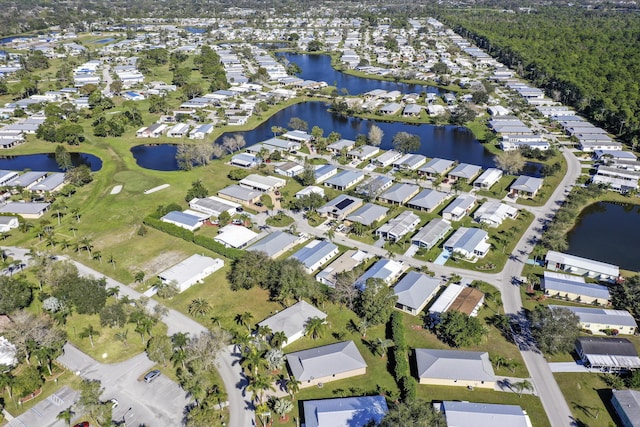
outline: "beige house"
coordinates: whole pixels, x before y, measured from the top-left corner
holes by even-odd
[[[605,335],[607,331],[617,331],[617,334],[628,335],[633,335],[637,329],[637,323],[631,314],[625,310],[613,310],[595,307],[578,307],[568,306],[548,305],[552,309],[568,309],[579,317],[579,323],[581,328],[595,335]]]
[[[367,365],[362,357],[353,341],[347,341],[309,349],[287,354],[286,356],[287,362],[291,375],[301,382],[300,387],[302,388],[316,385],[321,387],[324,383],[366,374]]]
[[[461,386],[466,387],[494,389],[497,381],[487,352],[480,352],[426,349],[416,348],[415,353],[417,370],[420,384],[447,386]]]

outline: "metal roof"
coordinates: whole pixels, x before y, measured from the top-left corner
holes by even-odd
[[[610,294],[608,288],[605,286],[588,283],[581,277],[558,273],[546,271],[544,271],[543,286],[546,291],[550,293],[558,292],[561,293],[571,293],[599,299],[606,301],[610,300]]]
[[[495,381],[496,379],[493,369],[489,360],[489,356],[488,352],[481,352],[450,350],[436,350],[432,349],[416,348],[415,353],[418,374],[419,378],[428,378],[454,380]]]
[[[372,203],[367,203],[348,216],[347,215],[346,220],[360,223],[366,226],[369,226],[382,217],[386,216],[389,209]]]
[[[346,341],[287,354],[286,357],[291,372],[298,381],[307,381],[330,376],[335,374],[339,374],[368,367],[366,363],[362,357],[353,341]]]
[[[305,421],[304,426],[309,427],[363,427],[373,420],[377,426],[388,411],[387,403],[384,396],[377,395],[375,396],[364,396],[304,401],[303,405]]]
[[[263,252],[272,258],[294,245],[299,239],[297,236],[281,231],[276,231],[250,246],[247,250],[257,252]]]
[[[303,265],[309,269],[321,260],[328,256],[333,252],[337,252],[338,248],[336,245],[329,241],[313,240],[292,255],[291,258],[300,261]]]
[[[613,277],[617,277],[619,274],[619,268],[618,266],[573,255],[554,251],[549,251],[546,256],[546,260],[548,264],[559,264],[577,268],[602,274]]]
[[[398,203],[402,203],[418,191],[421,188],[417,185],[404,183],[399,183],[392,186],[391,188],[380,195],[380,199],[387,200]]]
[[[425,274],[411,271],[402,278],[394,288],[394,293],[398,298],[398,304],[409,307],[416,310],[420,308],[425,302],[428,299],[434,295],[440,287],[440,279],[428,276]]]
[[[548,306],[553,309],[560,308],[567,309],[577,315],[581,323],[589,323],[617,326],[622,326],[637,327],[637,323],[631,314],[625,310],[615,310],[598,308],[551,305]]]
[[[268,326],[272,332],[284,332],[288,339],[304,331],[307,322],[312,318],[317,317],[326,320],[327,314],[303,300],[277,313],[258,323],[259,326]]]
[[[445,414],[446,422],[448,426],[464,427],[468,426],[479,427],[530,427],[531,423],[526,414],[520,406],[482,403],[450,401],[443,401],[441,407]]]

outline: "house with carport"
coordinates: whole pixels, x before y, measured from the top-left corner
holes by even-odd
[[[376,230],[375,234],[383,239],[393,241],[395,242],[401,239],[407,234],[414,230],[420,222],[420,217],[411,211],[402,211],[402,213],[396,217],[391,219]]]
[[[518,214],[518,209],[512,206],[496,201],[488,201],[484,203],[474,212],[473,216],[474,220],[480,223],[485,224],[491,227],[497,227],[501,225],[505,219],[515,219]]]
[[[415,357],[419,382],[423,384],[443,386],[455,386],[472,388],[495,389],[497,380],[487,352],[482,352],[451,350],[441,350],[421,348],[415,348]]]
[[[510,192],[512,195],[524,198],[531,199],[535,198],[541,188],[542,188],[544,181],[542,178],[538,178],[527,176],[521,175],[511,184],[510,188]]]
[[[479,177],[474,180],[473,187],[488,190],[502,178],[503,174],[502,170],[494,168],[489,168],[482,173]]]
[[[221,228],[218,235],[213,240],[227,247],[232,247],[230,248],[240,249],[245,247],[254,241],[259,235],[251,230],[243,226],[230,224]]]
[[[329,241],[313,240],[289,257],[296,260],[297,260],[301,263],[309,274],[311,274],[330,261],[335,256],[340,252],[338,246]]]
[[[490,427],[488,426],[503,427],[531,427],[532,425],[530,418],[526,411],[517,405],[512,405],[481,403],[462,401],[443,401],[438,409],[444,415],[447,426],[477,426]]]
[[[300,389],[312,386],[319,386],[329,382],[366,374],[367,365],[353,341],[346,341],[337,343],[295,352],[286,355],[287,364],[291,375],[301,382]]]
[[[587,336],[585,337],[578,337],[575,343],[576,352],[582,362],[588,367],[601,370],[604,372],[626,372],[640,369],[640,358],[633,342],[625,338],[609,337],[599,337]]]
[[[442,212],[442,216],[445,220],[452,221],[459,221],[463,219],[475,206],[477,202],[476,197],[470,194],[462,194],[455,199],[448,205],[445,208]]]
[[[608,332],[616,335],[620,334],[625,335],[634,335],[637,329],[637,324],[633,316],[627,310],[615,310],[596,307],[581,307],[569,306],[549,305],[549,309],[567,309],[576,315],[579,318],[580,328],[594,335],[604,335]]]
[[[460,163],[459,165],[449,172],[448,171],[447,177],[452,181],[462,180],[463,182],[467,182],[469,183],[479,174],[482,169],[480,166],[469,164],[464,163]]]
[[[365,289],[368,279],[379,279],[388,285],[390,285],[408,268],[403,261],[397,261],[383,258],[374,263],[365,273],[356,280],[355,286],[361,289]]]
[[[363,199],[342,194],[318,209],[317,212],[322,216],[338,220],[342,220],[351,213],[363,205]]]
[[[345,191],[365,179],[365,173],[351,170],[345,170],[336,175],[325,180],[323,184],[328,187],[341,191]]]
[[[399,183],[394,185],[389,189],[383,193],[378,196],[378,200],[388,204],[397,205],[404,205],[415,196],[419,193],[421,187],[417,185],[404,183]]]
[[[452,230],[452,226],[450,222],[441,218],[435,218],[422,227],[411,239],[411,243],[421,248],[424,248],[428,250],[434,247]]]
[[[221,213],[226,212],[232,216],[241,205],[234,202],[214,196],[210,196],[205,198],[195,198],[189,201],[189,207],[196,211],[204,213],[214,217],[219,217]]]
[[[430,178],[436,178],[443,175],[454,166],[455,162],[451,160],[444,159],[438,158],[434,158],[417,170],[420,175],[426,176]]]
[[[294,248],[297,244],[302,243],[302,239],[295,235],[278,230],[267,235],[267,236],[256,242],[246,249],[247,251],[262,252],[266,254],[269,258],[274,259],[278,258],[281,255]]]
[[[321,165],[317,166],[314,173],[315,177],[315,183],[318,184],[338,174],[338,169],[336,166],[327,164],[328,165]]]
[[[566,299],[566,300],[580,302],[586,304],[595,304],[608,305],[612,302],[608,287],[590,283],[586,283],[583,277],[559,273],[555,272],[545,271],[542,280],[541,286],[547,296]]]
[[[175,284],[181,293],[193,285],[204,280],[208,276],[221,269],[224,265],[224,260],[217,258],[211,258],[197,254],[191,256],[159,274],[158,276],[164,284]]]
[[[375,396],[363,396],[336,398],[316,400],[308,400],[302,402],[304,418],[303,427],[365,427],[371,425],[378,425],[382,420],[388,411],[388,407],[384,396],[377,395]]]
[[[396,308],[414,316],[419,315],[426,306],[439,291],[442,284],[439,278],[432,277],[425,274],[414,271],[409,271],[394,287],[394,293],[397,297]]]
[[[379,167],[385,167],[389,166],[402,157],[402,153],[394,150],[390,150],[385,152],[373,160],[373,163]]]
[[[555,271],[562,271],[577,275],[585,276],[603,281],[615,282],[620,275],[619,267],[615,265],[589,259],[555,251],[548,251],[545,260],[545,265],[547,269]]]
[[[640,427],[640,391],[634,390],[612,390],[612,394],[611,403],[622,424],[622,427]]]
[[[483,292],[475,288],[461,284],[450,284],[445,289],[429,308],[428,310],[432,317],[437,319],[441,313],[454,311],[458,311],[470,317],[476,317],[484,302],[485,296]]]
[[[487,254],[490,248],[490,244],[488,241],[488,233],[484,230],[477,228],[460,227],[444,244],[444,249],[448,250],[451,253],[462,257],[469,261],[474,262],[483,257]]]
[[[259,200],[263,193],[260,191],[251,189],[244,186],[235,184],[218,191],[218,196],[236,203],[245,204],[253,204]]]
[[[321,283],[334,289],[338,280],[338,275],[346,271],[350,271],[373,256],[367,252],[353,249],[347,251],[341,255],[320,272],[316,276],[316,280]]]
[[[373,224],[383,220],[386,216],[389,209],[372,203],[367,203],[345,218],[345,220],[354,223],[359,223],[367,227],[373,225]]]
[[[264,193],[273,192],[280,189],[286,185],[286,179],[271,176],[267,176],[255,174],[252,174],[239,181],[240,186],[255,190],[260,191]]]

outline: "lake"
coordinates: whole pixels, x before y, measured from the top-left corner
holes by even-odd
[[[287,52],[278,52],[275,56],[286,58],[289,62],[297,64],[303,71],[296,76],[306,80],[325,81],[330,85],[335,86],[339,89],[346,89],[350,95],[355,95],[365,93],[377,89],[381,89],[389,91],[397,90],[404,94],[425,92],[440,93],[439,89],[435,87],[427,85],[418,85],[387,81],[365,78],[349,75],[334,69],[331,65],[331,57],[327,55],[319,55],[299,54]]]
[[[322,102],[307,102],[293,105],[278,112],[253,130],[242,132],[229,132],[222,135],[216,142],[221,143],[225,135],[242,134],[248,146],[252,145],[273,137],[272,126],[287,127],[291,118],[297,117],[308,122],[309,132],[314,125],[323,128],[325,137],[332,131],[340,133],[343,138],[355,140],[360,133],[366,135],[373,124],[381,128],[384,133],[381,149],[391,149],[393,136],[401,131],[419,135],[421,140],[421,147],[419,153],[431,158],[436,157],[474,164],[487,168],[494,167],[493,155],[480,143],[476,140],[472,132],[466,128],[454,126],[437,126],[426,124],[416,125],[397,122],[386,122],[347,117],[329,112],[326,104]],[[178,169],[174,159],[176,147],[169,145],[141,145],[132,148],[132,153],[141,167],[163,171],[169,171]],[[528,162],[523,173],[538,177],[540,164]]]
[[[599,202],[589,206],[581,212],[575,226],[567,235],[569,246],[567,253],[599,261],[618,265],[625,270],[640,271],[640,206],[605,202]]]
[[[62,172],[56,162],[54,153],[42,153],[38,154],[23,155],[7,156],[0,156],[0,170],[6,170],[21,171],[27,169],[34,171]],[[73,152],[68,154],[70,154],[71,160],[74,166],[78,166],[82,164],[88,165],[92,172],[99,171],[102,167],[102,160],[98,157],[91,154]]]

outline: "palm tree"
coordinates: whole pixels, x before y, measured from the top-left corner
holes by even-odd
[[[287,413],[291,412],[294,406],[292,402],[290,400],[284,399],[278,399],[274,401],[273,406],[274,412],[281,416],[280,417],[283,421],[285,418]]]
[[[73,225],[69,227],[69,232],[70,230],[73,234],[74,238],[76,237],[76,233],[78,230],[79,229],[75,226]]]
[[[258,326],[256,330],[257,335],[260,337],[265,338],[265,339],[273,334],[273,332],[269,326],[267,325],[263,325],[265,326]]]
[[[387,351],[388,348],[394,346],[394,342],[390,339],[383,339],[378,337],[372,344],[373,346],[373,350],[374,354],[377,354],[383,357],[386,355]]]
[[[199,297],[192,300],[188,306],[188,310],[189,314],[197,316],[204,316],[211,311],[211,306],[207,300],[201,297]]]
[[[76,413],[72,411],[71,407],[69,407],[58,414],[56,418],[59,420],[65,421],[68,426],[72,425],[71,424],[71,420],[75,414]]]
[[[335,237],[335,230],[331,228],[330,228],[323,234],[326,236],[329,241],[333,241],[333,240]]]
[[[294,395],[299,392],[301,383],[301,381],[298,381],[295,377],[291,376],[287,381],[286,384],[287,392],[291,395],[292,399],[295,399]]]
[[[325,320],[319,317],[313,317],[308,319],[305,325],[305,334],[310,335],[312,339],[316,339],[321,338],[326,330],[326,325]]]
[[[502,366],[506,366],[507,362],[507,359],[504,357],[500,355],[496,355],[492,357],[491,360],[496,367],[496,369],[498,369]]]
[[[116,261],[114,257],[113,258],[113,254],[109,254],[108,264],[109,262],[112,266],[115,271],[115,269]]]
[[[106,289],[107,295],[109,297],[113,297],[117,300],[118,300],[118,296],[120,292],[120,288],[117,286],[115,287],[111,287]]]
[[[94,246],[93,245],[91,239],[85,236],[80,240],[79,245],[79,249],[81,248],[86,250],[90,257],[92,256],[92,252],[91,252]]]
[[[61,200],[57,202],[53,204],[54,205],[50,208],[54,211],[54,215],[57,217],[58,222],[58,226],[62,225],[61,224],[61,218],[64,214],[62,211],[68,208],[67,207],[65,203]]]
[[[83,329],[79,335],[82,338],[89,338],[92,349],[94,347],[93,336],[98,336],[101,334],[91,325],[89,325]]]
[[[268,363],[264,356],[264,353],[254,348],[253,347],[250,351],[244,354],[243,358],[241,362],[241,366],[248,371],[254,376],[258,374],[260,368],[268,368]]]
[[[75,217],[77,222],[80,222],[80,218],[81,216],[79,212],[80,212],[79,208],[73,208],[71,212]]]
[[[16,379],[13,374],[9,371],[0,372],[0,390],[6,390],[7,393],[10,399],[14,399],[13,398],[12,394],[13,388],[14,383],[15,385]]]
[[[246,388],[246,390],[253,393],[253,402],[262,402],[264,397],[265,392],[268,390],[275,391],[275,388],[273,384],[272,379],[270,376],[263,374],[259,374],[249,378],[249,383]]]
[[[524,390],[532,391],[534,390],[533,385],[531,382],[526,379],[523,380],[512,384],[512,385],[516,390],[518,393],[519,397],[521,397]]]
[[[144,338],[145,334],[151,336],[151,332],[154,325],[154,320],[150,317],[146,315],[140,319],[137,323],[135,330],[135,332],[139,333],[141,337],[142,343],[144,343]]]
[[[210,317],[211,322],[217,325],[219,329],[220,327],[221,329],[221,324],[222,316],[218,315],[215,315]]]
[[[277,348],[282,348],[282,347],[288,340],[287,336],[286,336],[285,332],[281,331],[276,331],[278,332],[273,333],[271,337],[270,343],[272,347]]]
[[[92,259],[94,260],[98,259],[101,264],[102,262],[102,255],[100,251],[94,251],[92,255]]]
[[[125,347],[127,347],[128,331],[129,330],[125,328],[124,330],[115,334],[114,337],[118,340],[122,342]],[[113,289],[115,288],[110,288]]]
[[[253,315],[249,312],[244,312],[244,313],[236,315],[235,320],[238,325],[243,326],[247,328],[250,333],[251,329],[250,322],[253,318]]]
[[[250,346],[252,341],[252,337],[248,334],[247,334],[240,332],[234,336],[232,342],[237,348],[239,352],[244,353]]]

